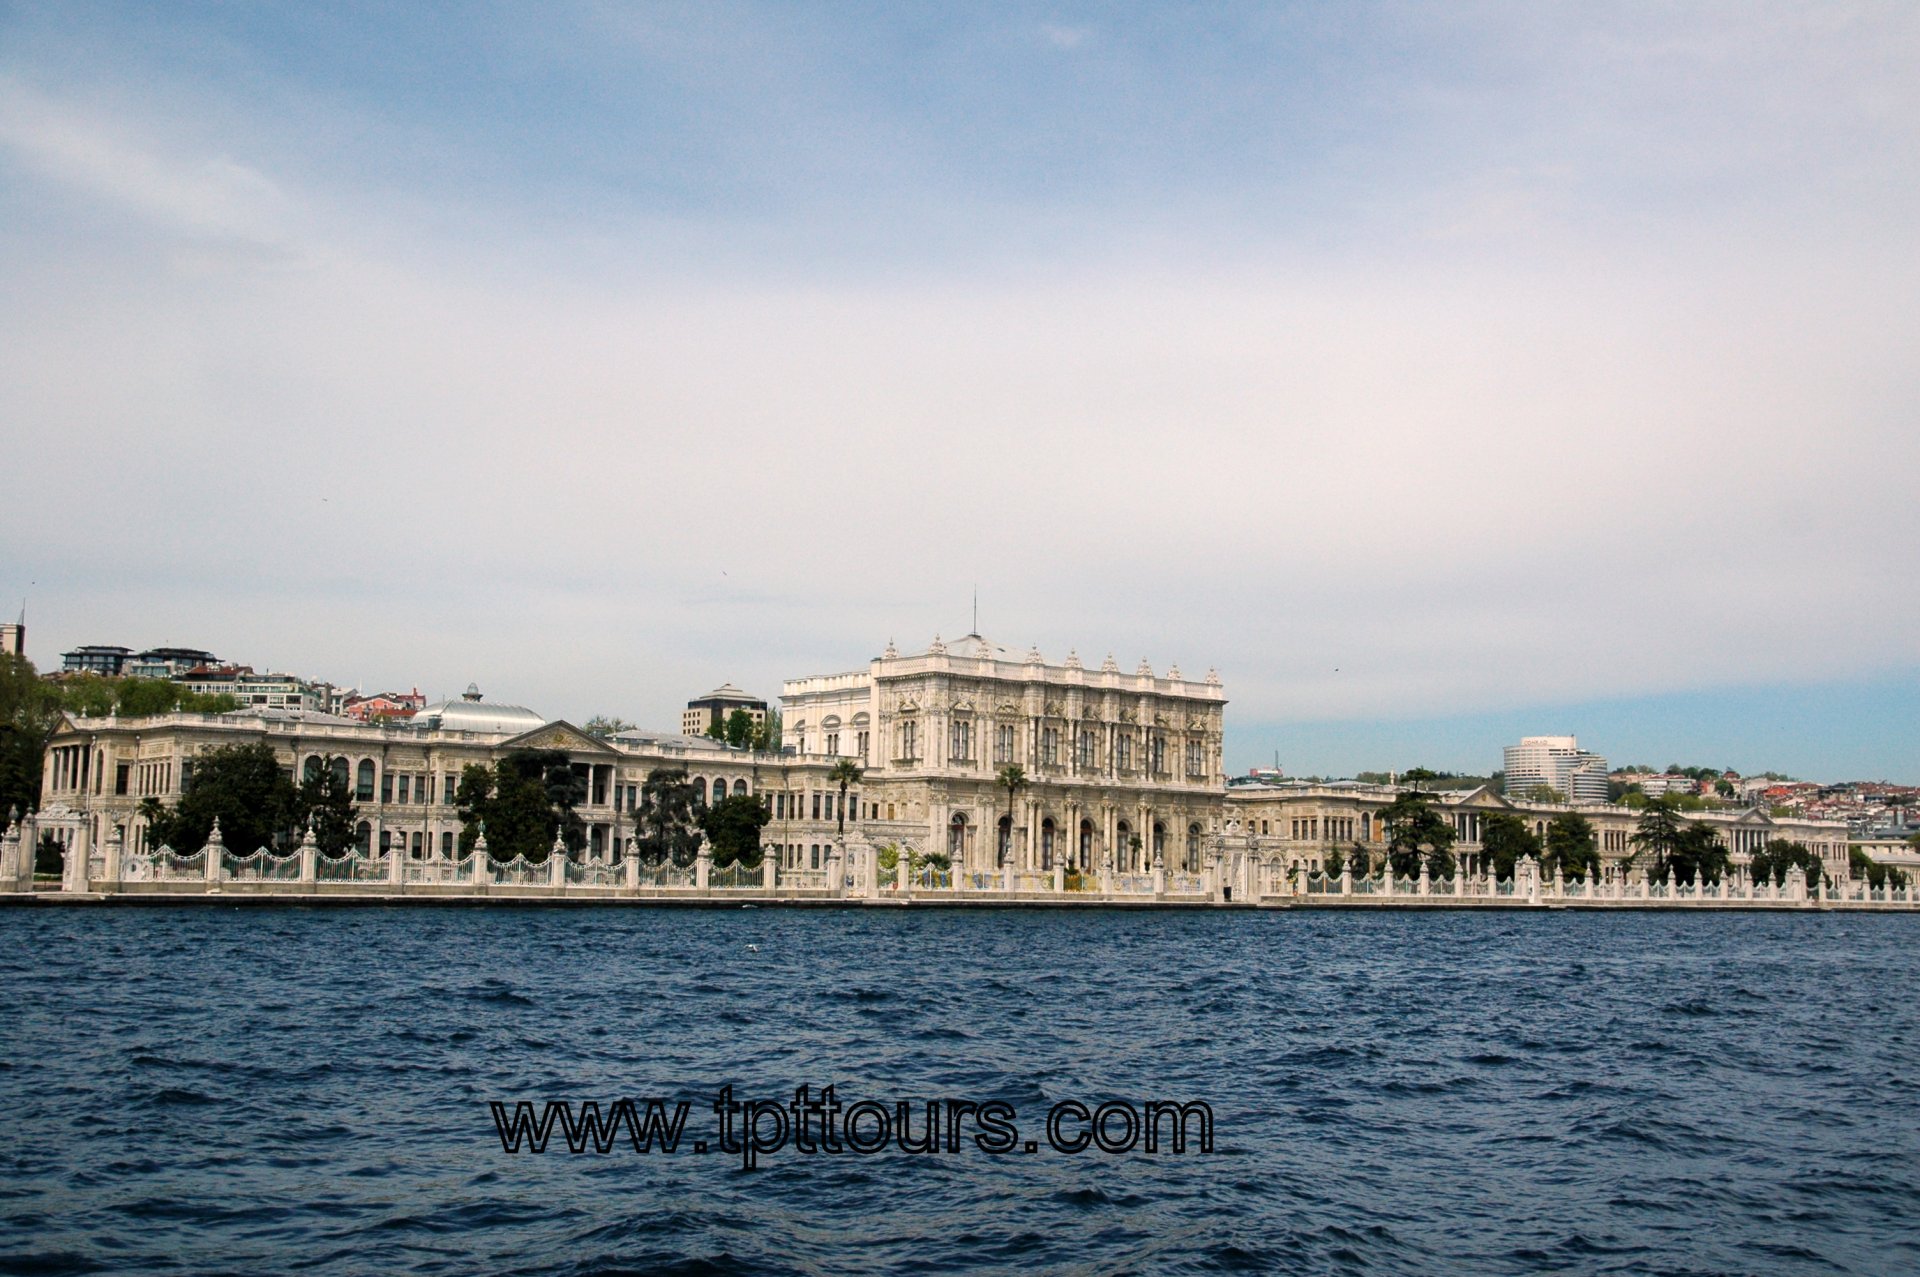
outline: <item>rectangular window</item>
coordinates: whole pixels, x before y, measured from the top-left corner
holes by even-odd
[[[815,821],[821,819],[822,795],[818,792],[814,792],[812,796],[812,817]]]
[[[903,761],[915,761],[918,757],[917,720],[908,720],[901,723],[898,728],[899,740],[899,759]]]
[[[864,730],[857,733],[857,755],[864,766],[869,760],[869,732]]]
[[[1132,746],[1133,742],[1131,734],[1122,732],[1116,735],[1115,748],[1116,757],[1115,761],[1117,767],[1123,770],[1130,770],[1133,764],[1132,757]]]
[[[1008,764],[1014,762],[1015,738],[1015,728],[1011,725],[998,725],[996,729],[994,761],[1001,764]]]
[[[409,776],[403,775],[398,778],[398,800],[400,804],[408,804],[410,800],[411,788]]]
[[[383,772],[381,778],[381,795],[380,800],[384,805],[393,802],[393,775],[389,772]]]
[[[1042,729],[1041,738],[1041,752],[1043,764],[1052,765],[1057,765],[1059,761],[1059,729],[1055,727],[1047,727]]]
[[[129,787],[130,765],[122,763],[117,765],[114,793],[118,795],[128,795]]]
[[[952,761],[972,761],[972,725],[970,720],[956,720],[950,724],[950,743],[949,756]]]

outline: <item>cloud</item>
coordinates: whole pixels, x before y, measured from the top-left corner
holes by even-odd
[[[1691,186],[1695,154],[1740,133],[1733,106],[1675,121],[1673,149],[1632,167],[1672,88],[1663,64],[1718,48],[1641,37],[1537,42],[1561,59],[1519,86],[1455,60],[1430,32],[1421,66],[1318,98],[1298,86],[1338,60],[1291,66],[1295,111],[1215,46],[1168,43],[1162,65],[1103,27],[1118,81],[1080,83],[1084,104],[1008,88],[1035,119],[965,131],[935,88],[891,98],[840,63],[779,65],[750,118],[790,117],[777,146],[713,124],[712,162],[738,168],[728,196],[696,201],[670,154],[640,179],[610,164],[584,117],[527,141],[465,134],[401,94],[276,85],[282,109],[246,111],[245,77],[48,90],[19,70],[0,82],[0,148],[16,218],[0,232],[0,413],[11,475],[0,591],[38,579],[36,643],[185,641],[321,676],[456,691],[469,680],[548,712],[673,721],[675,701],[725,679],[759,690],[964,628],[975,582],[987,632],[1014,646],[1221,670],[1241,722],[1414,717],[1624,694],[1862,674],[1912,661],[1920,507],[1874,495],[1920,465],[1910,353],[1919,344],[1909,99],[1863,71],[1858,112],[1820,104],[1783,153],[1755,148],[1716,185]],[[711,103],[696,65],[717,43],[665,31],[644,48],[682,70],[687,114]],[[1844,31],[1783,84],[1787,115],[1848,62]],[[1779,33],[1732,41],[1701,94],[1776,59]],[[980,94],[967,40],[931,33],[928,71]],[[423,158],[411,184],[355,167],[349,139]],[[655,106],[609,77],[609,130],[641,130]],[[1251,104],[1224,121],[1181,113],[1214,92]],[[1534,45],[1524,31],[1477,55],[1497,62]],[[1116,157],[1080,170],[1053,164],[1067,150]],[[1079,113],[1141,125],[1108,136]],[[1540,88],[1563,69],[1580,91]]]
[[[1043,24],[1039,30],[1045,41],[1057,49],[1070,50],[1077,48],[1092,34],[1088,28],[1067,26],[1056,24]]]

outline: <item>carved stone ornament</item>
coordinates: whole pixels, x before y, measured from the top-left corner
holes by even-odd
[[[1138,722],[1137,712],[1132,706],[1122,706],[1119,711],[1119,721],[1131,724]]]

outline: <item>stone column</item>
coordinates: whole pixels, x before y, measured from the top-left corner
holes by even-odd
[[[777,862],[779,858],[778,853],[762,849],[762,888],[771,892],[776,886]],[[633,885],[634,875],[629,872],[630,885]]]
[[[0,891],[14,891],[19,889],[21,875],[19,867],[21,854],[20,823],[17,810],[12,813],[12,818],[0,839]]]
[[[566,885],[567,852],[562,835],[558,830],[549,855],[550,885],[564,889]]]
[[[1339,881],[1340,885],[1340,891],[1343,896],[1352,895],[1352,871],[1351,862],[1343,859],[1343,866]]]
[[[1001,868],[1001,888],[1003,892],[1011,894],[1014,889],[1014,857],[1009,848],[1009,853]]]
[[[1052,889],[1055,894],[1063,894],[1065,889],[1064,884],[1065,871],[1063,858],[1056,847],[1056,853],[1053,859],[1052,871]]]
[[[484,821],[479,826],[476,842],[473,849],[474,860],[472,881],[476,891],[485,892],[490,884],[492,876],[491,858],[485,834]]]
[[[1167,878],[1163,855],[1155,853],[1152,860],[1152,882],[1155,899],[1164,899],[1167,889]]]
[[[695,888],[704,894],[709,887],[712,860],[711,849],[704,843],[699,849],[696,859]]]
[[[310,887],[317,882],[317,868],[319,851],[313,823],[310,817],[302,841],[299,846],[300,864],[300,882]]]
[[[845,895],[843,849],[841,843],[828,843],[826,853],[827,883],[831,896],[837,900]]]
[[[223,837],[216,817],[204,848],[205,860],[204,876],[207,883],[216,885],[221,881],[223,874],[223,859],[225,852]]]
[[[125,851],[123,835],[117,825],[112,827],[105,844],[105,861],[104,880],[107,890],[117,890],[122,877],[122,863]]]
[[[67,846],[63,867],[62,891],[85,893],[89,889],[90,827],[90,817],[83,814],[79,818],[72,837]]]
[[[389,873],[388,880],[391,886],[398,890],[404,885],[404,867],[407,857],[407,836],[403,831],[398,833],[389,849]]]

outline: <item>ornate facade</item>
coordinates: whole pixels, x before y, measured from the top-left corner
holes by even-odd
[[[52,737],[43,776],[38,825],[60,842],[87,850],[116,844],[129,855],[150,851],[140,807],[145,798],[177,803],[198,755],[225,746],[263,742],[271,746],[291,779],[322,766],[344,771],[353,789],[360,844],[367,851],[401,850],[411,860],[455,857],[461,824],[454,798],[461,772],[468,764],[488,764],[517,749],[559,749],[586,783],[587,797],[577,810],[586,826],[588,859],[612,860],[632,832],[632,813],[647,775],[659,768],[686,772],[706,802],[737,794],[759,794],[777,817],[762,834],[789,869],[821,869],[838,827],[838,790],[824,779],[829,762],[749,754],[708,739],[632,731],[604,740],[562,721],[544,722],[518,707],[461,703],[447,702],[412,724],[366,724],[321,714],[245,710],[221,715],[178,713],[140,719],[68,717]],[[867,813],[855,790],[845,808],[856,830]]]
[[[1224,813],[1223,734],[1224,693],[1218,674],[1188,681],[1175,666],[1160,677],[1144,662],[1125,675],[1110,655],[1100,669],[1086,670],[1075,653],[1053,665],[1032,648],[1023,657],[976,634],[903,656],[891,645],[864,670],[787,681],[782,694],[785,744],[802,759],[852,759],[866,771],[862,785],[878,821],[867,837],[951,856],[956,874],[1005,868],[1044,873],[1056,866],[1144,875],[1158,862],[1168,871],[1198,873]],[[1021,767],[1028,784],[1010,795],[998,778],[1009,764]]]
[[[1277,863],[1283,871],[1319,872],[1330,852],[1365,847],[1377,858],[1389,841],[1379,815],[1403,790],[1394,787],[1347,782],[1235,785],[1227,793],[1229,843],[1265,864]],[[1631,840],[1641,813],[1634,808],[1604,803],[1568,804],[1511,800],[1483,786],[1475,790],[1433,793],[1435,807],[1453,826],[1457,840],[1453,850],[1470,872],[1477,872],[1484,817],[1497,811],[1518,815],[1543,839],[1548,824],[1561,813],[1578,812],[1592,824],[1602,860],[1616,876],[1635,849]],[[1774,838],[1800,842],[1818,855],[1836,882],[1848,879],[1847,829],[1844,823],[1774,816],[1756,807],[1737,810],[1707,810],[1683,813],[1684,822],[1700,821],[1714,829],[1737,865]]]

